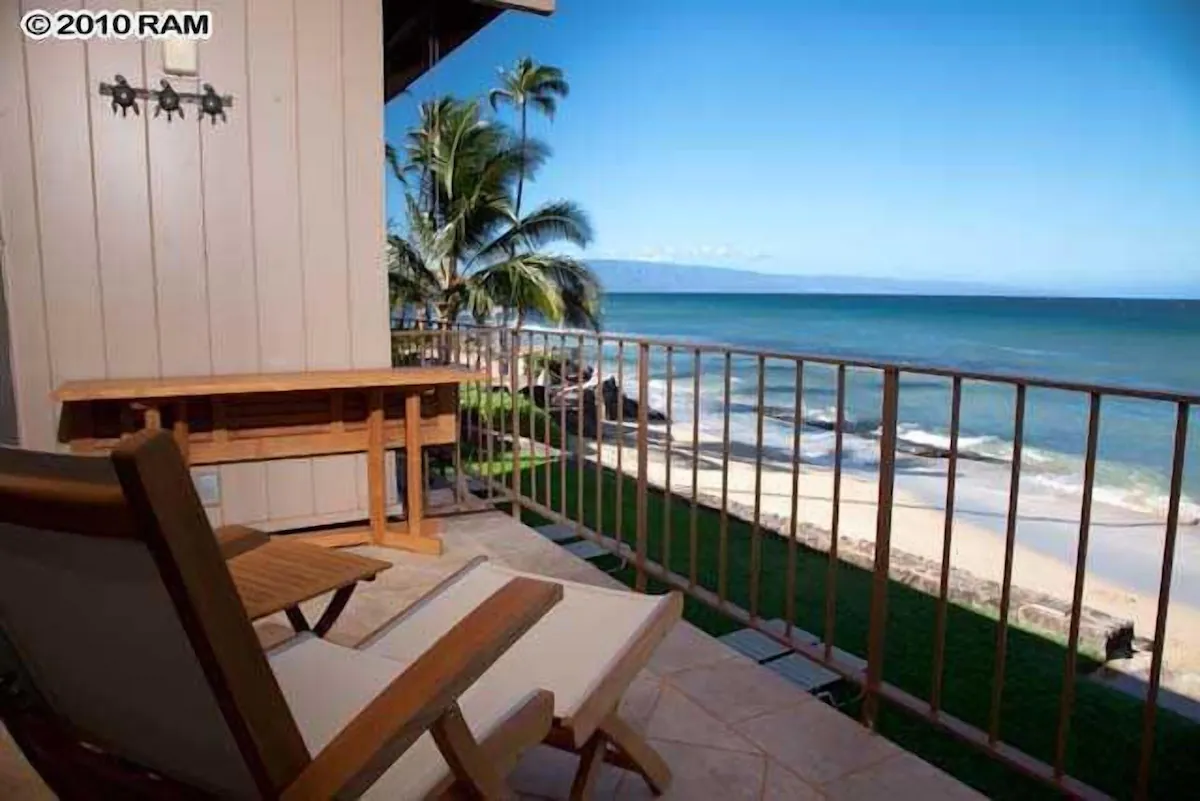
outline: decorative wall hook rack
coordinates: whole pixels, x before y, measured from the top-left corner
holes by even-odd
[[[165,78],[160,81],[160,88],[156,90],[130,86],[126,78],[119,74],[114,76],[113,83],[101,82],[99,86],[100,96],[111,97],[111,107],[114,114],[119,111],[124,118],[131,109],[135,115],[140,115],[138,100],[155,102],[155,118],[165,113],[169,123],[175,115],[184,118],[183,104],[194,104],[199,107],[201,119],[206,115],[210,118],[211,124],[215,125],[218,119],[227,121],[225,110],[233,106],[234,100],[232,96],[218,94],[211,84],[202,84],[203,93],[177,92]]]

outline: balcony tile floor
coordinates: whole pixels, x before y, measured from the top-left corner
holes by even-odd
[[[807,799],[977,799],[982,797],[958,781],[884,739],[689,624],[681,623],[658,649],[646,669],[634,681],[622,702],[622,715],[645,735],[673,769],[674,780],[667,799],[738,801],[803,801]],[[480,555],[515,568],[564,579],[613,586],[622,586],[606,574],[499,511],[445,518],[443,556],[434,558],[374,548],[356,550],[394,562],[395,567],[359,589],[328,639],[352,645],[432,588],[450,572]],[[577,760],[571,755],[541,746],[527,753],[509,779],[521,799],[566,799]],[[0,797],[14,801],[51,797],[0,730]],[[639,776],[605,765],[594,796],[598,801],[653,798]],[[287,637],[290,631],[281,615],[258,624],[259,635],[266,645]],[[318,614],[325,600],[319,599],[307,613]]]

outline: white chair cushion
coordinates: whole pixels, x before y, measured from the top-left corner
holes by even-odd
[[[551,690],[555,699],[555,718],[563,719],[573,715],[669,598],[553,580],[564,588],[564,598],[496,662],[463,697],[463,704],[478,703],[477,696],[507,698],[536,689]],[[412,607],[393,625],[360,646],[365,652],[408,665],[444,632],[514,577],[523,576],[544,581],[552,579],[483,562],[470,568],[445,587]]]
[[[379,656],[339,646],[309,634],[294,639],[268,654],[268,659],[308,749],[315,755],[400,673],[406,666]],[[395,801],[423,798],[448,776],[450,771],[430,735],[425,734],[364,794],[362,798]],[[481,696],[469,702],[464,698],[461,705],[468,724],[477,740],[489,735],[511,710],[525,701],[535,689],[528,682],[523,692],[518,688],[508,697]]]
[[[514,577],[523,576],[548,582],[548,578],[480,562],[417,603],[356,650],[338,646],[311,635],[300,636],[267,654],[270,664],[309,750],[315,754],[387,685],[459,621]],[[549,690],[555,695],[555,717],[564,719],[575,712],[647,625],[667,596],[650,596],[562,581],[565,597],[491,667],[459,700],[465,718],[476,739],[484,739],[516,708],[538,690]],[[450,773],[430,735],[423,735],[363,797],[370,799],[422,799]]]

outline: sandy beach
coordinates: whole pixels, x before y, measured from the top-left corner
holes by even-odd
[[[1113,616],[1133,621],[1135,638],[1153,638],[1164,525],[1162,521],[1098,503],[1094,504],[1084,605]],[[1037,590],[1067,601],[1072,597],[1076,543],[1079,529],[1079,501],[1022,482],[1013,570],[1013,586]],[[983,579],[1002,580],[1009,468],[1005,465],[960,464],[954,521],[951,565]],[[898,462],[892,529],[892,548],[941,564],[945,515],[945,460],[903,455]],[[1194,525],[1180,530],[1165,652],[1164,685],[1183,695],[1200,698],[1200,610],[1186,599],[1200,584],[1190,580],[1200,561],[1194,557]],[[691,426],[678,423],[671,427],[671,488],[678,496],[691,497],[693,452],[697,453],[699,495],[720,499],[723,467],[721,441],[701,434],[697,447],[693,447]],[[839,538],[873,541],[876,527],[877,473],[858,468],[842,472]],[[799,480],[798,521],[828,531],[832,515],[833,469],[804,463]],[[761,514],[790,518],[792,476],[790,454],[764,453],[761,495]],[[755,448],[734,442],[730,447],[728,493],[730,505],[754,506]],[[618,439],[623,442],[623,470],[631,475],[637,471],[633,426],[626,422],[623,440],[615,423],[607,423],[599,459],[607,466],[616,467]],[[647,481],[658,488],[666,487],[666,424],[650,426]],[[1149,659],[1130,660],[1122,668],[1135,675],[1145,670]],[[583,451],[595,460],[595,443],[586,441]]]

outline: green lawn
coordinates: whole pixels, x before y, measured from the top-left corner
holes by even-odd
[[[1067,772],[1116,797],[1131,797],[1138,763],[1142,707],[1137,700],[1081,680],[1077,685]],[[1010,627],[1003,707],[1002,739],[1026,752],[1052,763],[1065,653],[1060,643]],[[1018,774],[926,722],[885,704],[878,727],[885,736],[995,798],[1052,798],[1057,795],[1045,785]],[[965,608],[949,607],[943,704],[948,712],[986,731],[989,719],[996,620]],[[920,698],[930,697],[936,599],[894,582],[889,584],[884,679]],[[633,547],[636,521],[636,481],[605,468],[601,473],[603,514],[599,520],[595,503],[596,469],[587,464],[580,473],[570,464],[565,475],[566,513],[574,520],[582,477],[583,521],[588,528],[618,537],[617,516],[621,517],[621,538]],[[1158,716],[1156,764],[1152,795],[1163,798],[1193,797],[1200,784],[1200,726],[1163,709]],[[647,505],[647,543],[649,556],[685,576],[690,572],[688,549],[690,503],[651,488]],[[834,640],[839,647],[865,656],[871,581],[869,572],[841,562],[836,571],[837,606]],[[822,635],[827,554],[798,546],[795,591],[796,626]],[[782,538],[765,534],[761,538],[760,617],[783,617],[785,610],[787,543]],[[729,518],[727,596],[745,609],[750,607],[751,526]],[[701,585],[714,591],[718,587],[719,514],[699,508],[697,572]],[[686,619],[717,636],[741,627],[719,612],[689,597],[685,606]],[[547,473],[544,467],[522,460],[522,492],[528,495],[535,480],[537,501],[544,499]],[[632,587],[635,570],[615,557],[604,557],[597,562]],[[562,510],[564,488],[558,464],[549,471],[551,509]],[[846,713],[858,714],[857,688],[849,687],[840,700]],[[488,470],[498,477],[512,468],[502,456]],[[524,521],[535,526],[546,521],[524,510]],[[1080,671],[1092,670],[1096,663],[1081,658]],[[671,543],[669,561],[662,556],[668,533]],[[619,480],[622,493],[620,509],[615,503]],[[649,590],[660,591],[665,587],[651,580]]]

